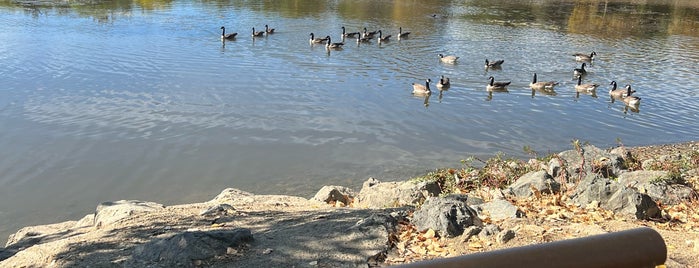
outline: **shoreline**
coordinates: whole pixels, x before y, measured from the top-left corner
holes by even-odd
[[[193,267],[224,264],[229,262],[253,265],[265,263],[263,257],[256,259],[251,255],[276,255],[265,251],[269,249],[286,252],[292,249],[275,249],[260,241],[259,234],[275,227],[251,223],[264,219],[275,222],[277,226],[284,226],[284,220],[301,222],[305,225],[314,225],[320,219],[335,218],[341,215],[349,217],[341,225],[327,228],[351,228],[355,223],[373,215],[405,213],[400,207],[386,208],[359,205],[352,207],[353,200],[334,200],[330,202],[289,195],[257,195],[234,189],[227,189],[210,201],[167,206],[151,202],[135,201],[136,205],[123,201],[102,203],[94,214],[87,215],[79,220],[23,228],[10,237],[7,247],[0,249],[0,263],[10,266],[44,264],[57,264],[61,266],[77,264],[74,259],[92,260],[96,262],[110,260],[114,265],[137,264],[160,264],[135,253],[139,246],[154,240],[184,232],[197,231],[228,230],[234,227],[244,226],[252,231],[255,241],[230,249],[228,253],[215,253],[215,258],[195,262]],[[624,147],[640,161],[670,155],[699,155],[699,141],[679,143]],[[112,253],[97,259],[94,253],[106,245],[96,242],[104,239],[105,232],[125,232],[141,225],[132,237],[114,245],[127,248],[129,256]],[[292,237],[282,238],[278,235],[266,235],[297,246],[295,240],[319,226],[310,226],[311,229],[299,229]],[[44,254],[51,251],[69,253],[63,257],[49,261],[32,257],[37,249]],[[362,262],[365,255],[343,255],[339,253],[343,257],[331,258],[333,264],[342,264],[348,261],[354,263]],[[578,234],[583,235],[623,229],[623,227],[595,223],[599,226]],[[525,219],[507,220],[497,223],[503,228],[508,226],[524,234],[518,226],[528,226]],[[374,242],[362,244],[366,252],[387,251]],[[298,260],[310,260],[317,257],[298,253]],[[73,249],[75,244],[93,244],[85,248]],[[156,225],[168,222],[172,217],[181,219],[168,223],[166,227]],[[327,246],[334,243],[315,241],[320,246]],[[405,257],[395,257],[393,263],[400,263]],[[690,243],[699,245],[699,234],[695,240]],[[192,217],[199,219],[192,222],[183,220]],[[278,223],[269,217],[281,217]],[[407,184],[410,180],[395,182]],[[328,239],[332,235],[325,235],[322,239]],[[580,228],[568,226],[555,228]],[[366,181],[362,193],[368,187]],[[386,231],[373,230],[379,234]],[[688,257],[673,257],[683,260]],[[376,182],[385,185],[390,182]],[[121,208],[112,210],[112,206]],[[514,202],[521,209],[522,205]],[[611,216],[610,221],[616,220]],[[391,263],[384,260],[384,264]]]

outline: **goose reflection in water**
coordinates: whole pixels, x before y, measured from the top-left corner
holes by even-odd
[[[487,101],[491,101],[493,98],[493,92],[500,93],[509,93],[509,92],[506,88],[504,89],[490,90],[486,90],[488,94],[486,100]]]
[[[593,98],[598,98],[597,93],[596,95],[596,91],[588,92],[580,92],[576,91],[576,97],[575,95],[576,100],[580,98],[580,94],[582,93],[584,95],[588,95],[592,97]]]
[[[557,96],[557,92],[553,89],[533,89],[532,87],[531,92],[531,97],[534,98],[537,92],[544,95],[551,96]]]

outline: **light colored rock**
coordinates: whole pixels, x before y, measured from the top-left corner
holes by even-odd
[[[320,202],[327,203],[334,203],[339,202],[345,204],[351,203],[355,196],[354,191],[349,188],[341,186],[323,186],[315,195],[312,199]]]
[[[514,218],[520,218],[524,216],[524,213],[511,203],[509,201],[502,199],[494,199],[492,201],[475,206],[473,206],[480,215],[482,211],[482,213],[490,216],[491,219],[496,221],[505,219]]]
[[[100,228],[126,218],[131,217],[135,214],[145,212],[163,209],[165,206],[157,203],[134,200],[119,200],[121,201],[109,202],[104,202],[98,205],[96,209],[94,224],[96,227]]]
[[[534,188],[543,193],[556,193],[560,191],[560,184],[554,180],[546,171],[540,170],[542,171],[537,171],[528,173],[523,175],[508,187],[511,193],[512,193],[518,197],[528,197],[533,195],[532,190],[530,189]]]
[[[408,206],[414,206],[424,201],[427,197],[439,195],[441,190],[437,184],[432,182],[414,182],[410,181],[394,182],[379,182],[371,177],[364,185],[360,192],[356,197],[355,202],[355,207],[372,208],[384,208]]]

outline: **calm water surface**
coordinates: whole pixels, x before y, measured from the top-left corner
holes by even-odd
[[[699,6],[693,1],[646,1],[642,6],[618,1],[490,1],[118,1],[66,6],[45,6],[26,1],[0,1],[0,238],[23,226],[75,219],[91,212],[99,202],[123,199],[142,199],[170,204],[208,200],[227,186],[259,193],[277,193],[310,196],[323,185],[336,184],[357,187],[370,175],[384,180],[404,179],[438,167],[455,166],[469,156],[487,157],[497,152],[524,158],[523,145],[542,153],[568,149],[574,138],[603,147],[617,144],[636,145],[687,141],[699,139],[699,72]],[[412,32],[409,39],[358,46],[348,39],[343,51],[330,51],[308,43],[309,32],[339,40],[342,26],[353,32],[365,27],[396,35],[399,27]],[[572,68],[579,67],[570,54],[594,51],[599,54],[584,82],[602,84],[596,96],[575,94]],[[607,95],[609,81],[633,85],[643,99],[639,111],[629,110],[620,102],[611,103]],[[452,78],[452,87],[427,99],[411,95],[411,84],[442,75]],[[554,95],[533,92],[527,87],[535,71],[541,80],[561,81]],[[509,92],[488,94],[484,87],[490,74],[498,80],[512,80]],[[263,29],[267,23],[279,33],[253,40],[250,27]],[[219,37],[221,25],[240,34],[236,40],[222,43]],[[506,59],[502,70],[483,70],[484,59]],[[437,53],[461,56],[457,65],[440,64]]]

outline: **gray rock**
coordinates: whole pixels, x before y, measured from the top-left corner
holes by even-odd
[[[622,166],[623,160],[621,156],[607,152],[591,145],[586,145],[581,147],[584,158],[584,166],[583,163],[583,159],[578,151],[574,150],[563,151],[557,155],[563,160],[566,168],[566,172],[570,175],[569,179],[573,179],[578,178],[582,173],[583,177],[589,174],[596,173],[600,174],[605,177],[616,177],[618,173],[622,170]]]
[[[494,224],[487,224],[487,225],[483,227],[481,233],[480,231],[479,236],[484,237],[488,237],[497,234],[502,231],[501,230],[500,227]]]
[[[596,174],[590,174],[578,184],[576,192],[571,197],[571,201],[576,204],[584,206],[592,202],[599,202],[601,208],[613,211],[617,213],[634,216],[639,219],[646,219],[658,216],[660,211],[656,204],[648,195],[638,192],[636,189],[627,187],[609,179],[603,178]]]
[[[511,240],[515,237],[515,232],[512,230],[508,229],[500,232],[496,235],[496,242],[499,244],[504,244]]]
[[[134,267],[156,265],[159,267],[194,267],[197,261],[207,260],[213,257],[226,255],[229,247],[238,247],[242,245],[253,241],[253,237],[249,229],[242,229],[209,231],[192,231],[180,233],[167,238],[157,239],[142,245],[136,247],[132,254],[133,260],[128,266]]]
[[[679,184],[672,184],[673,180],[670,176],[669,172],[665,171],[648,171],[642,170],[640,171],[634,171],[621,174],[618,179],[619,183],[625,186],[636,188],[639,192],[647,194],[654,200],[663,204],[670,205],[674,205],[684,201],[689,200],[698,194],[690,187]]]
[[[157,210],[162,209],[166,206],[153,202],[149,202],[134,200],[119,200],[121,201],[109,202],[104,202],[99,204],[96,209],[94,222],[94,226],[99,227],[107,225],[132,216],[137,213]]]
[[[475,226],[470,226],[465,228],[463,233],[461,236],[461,241],[466,242],[472,237],[482,232],[482,227],[477,226],[473,225]]]
[[[315,195],[312,199],[318,201],[325,203],[330,203],[341,202],[344,204],[348,204],[354,199],[355,195],[354,191],[346,187],[340,186],[323,186]]]
[[[624,187],[615,193],[607,203],[602,203],[600,206],[605,209],[618,213],[635,216],[638,219],[642,219],[644,220],[652,218],[656,218],[660,216],[660,210],[657,205],[650,196],[640,193],[634,189]]]
[[[442,198],[434,197],[429,197],[419,209],[414,212],[412,222],[420,231],[428,229],[434,229],[441,237],[453,237],[461,235],[466,227],[482,224],[475,211],[467,205],[467,195],[450,195]]]
[[[397,182],[379,182],[371,177],[364,185],[360,192],[356,197],[355,202],[355,207],[378,208],[382,208],[408,206],[415,206],[424,201],[427,197],[439,195],[441,189],[435,182],[413,182],[409,181]]]
[[[548,162],[547,173],[550,175],[554,178],[556,178],[563,174],[561,173],[566,173],[566,171],[562,166],[562,160],[558,158],[553,158]],[[569,174],[564,174],[567,175]]]
[[[616,192],[620,190],[620,184],[607,178],[604,178],[596,174],[590,174],[577,184],[576,190],[571,197],[572,202],[579,205],[584,206],[594,201],[596,201],[602,204],[607,203]]]
[[[509,190],[518,197],[528,197],[533,195],[531,188],[534,188],[543,193],[556,193],[560,191],[560,184],[553,179],[546,171],[541,170],[541,171],[530,172],[524,175],[517,179],[514,183],[509,186]]]
[[[485,214],[489,215],[492,220],[499,220],[513,218],[520,218],[524,216],[524,213],[511,203],[509,201],[502,199],[495,199],[491,201],[477,206],[473,206],[475,210],[481,214]]]

